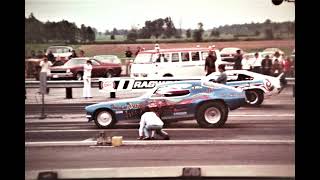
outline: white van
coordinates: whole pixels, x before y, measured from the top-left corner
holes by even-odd
[[[186,48],[164,49],[160,49],[157,44],[155,50],[146,50],[139,53],[132,64],[131,67],[130,77],[177,77],[181,76],[185,77],[190,76],[205,76],[206,74],[204,67],[206,58],[210,49],[212,49],[216,55],[217,58],[216,63],[216,70],[220,61],[221,63],[221,59],[219,50],[211,47],[205,48],[198,47],[194,48]]]

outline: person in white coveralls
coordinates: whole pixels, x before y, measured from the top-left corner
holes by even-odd
[[[162,129],[164,124],[162,120],[160,118],[158,112],[158,108],[156,105],[152,105],[152,104],[146,107],[144,112],[141,117],[139,131],[139,136],[138,140],[148,140],[155,139],[154,134],[155,136],[155,133],[161,136],[166,140],[169,140],[170,138],[167,132],[166,132]]]
[[[84,98],[92,98],[91,91],[91,76],[92,66],[92,62],[89,60],[88,59],[85,65],[84,63],[84,67],[83,82],[84,82],[83,95]]]

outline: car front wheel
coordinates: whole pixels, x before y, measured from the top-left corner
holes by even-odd
[[[83,76],[81,72],[78,72],[76,75],[76,80],[82,80]]]
[[[108,110],[102,109],[104,110],[99,110],[94,114],[96,114],[94,120],[95,124],[100,128],[104,128],[103,129],[114,127],[113,126],[115,123],[115,119],[111,111],[109,110]]]
[[[228,113],[228,108],[221,102],[208,102],[200,106],[197,112],[196,117],[198,123],[200,127],[209,128],[217,128],[222,127],[225,123],[227,119]]]
[[[246,96],[246,102],[248,105],[255,106],[261,105],[264,99],[264,95],[262,91],[260,90],[247,90],[246,92],[245,90]]]
[[[106,78],[112,78],[113,77],[112,72],[113,71],[107,71],[105,75]]]

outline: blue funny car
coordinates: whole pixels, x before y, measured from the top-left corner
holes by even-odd
[[[157,105],[160,111],[161,117],[165,122],[169,122],[183,120],[196,119],[200,127],[220,127],[224,125],[227,120],[229,110],[234,110],[245,104],[245,93],[243,90],[212,82],[197,80],[191,81],[183,81],[160,84],[140,97],[136,98],[125,99],[106,102],[90,105],[85,108],[89,122],[93,120],[99,128],[111,128],[117,122],[123,120],[139,120],[142,112],[147,105],[152,104]]]

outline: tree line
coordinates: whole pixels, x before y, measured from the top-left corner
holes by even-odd
[[[203,41],[204,35],[213,38],[217,38],[221,36],[221,34],[231,34],[234,38],[243,37],[263,36],[266,39],[274,39],[286,33],[288,38],[290,34],[294,36],[295,32],[295,22],[273,22],[269,19],[262,23],[251,23],[227,25],[217,27],[207,30],[203,30],[204,23],[199,22],[196,29],[177,29],[172,21],[171,17],[159,18],[152,21],[151,20],[145,21],[143,28],[138,28],[134,27],[130,30],[113,28],[112,31],[107,30],[103,33],[92,27],[82,24],[80,28],[77,27],[75,23],[71,23],[65,20],[58,22],[48,22],[44,23],[36,19],[31,12],[29,17],[25,19],[25,40],[27,43],[34,42],[48,42],[52,41],[56,42],[59,41],[72,43],[81,42],[95,42],[96,36],[104,34],[111,37],[110,39],[114,40],[116,35],[121,35],[126,36],[128,42],[134,42],[138,39],[163,38],[161,39],[170,38],[192,38],[194,41],[199,42]]]
[[[57,42],[65,42],[69,43],[84,42],[95,42],[95,33],[92,27],[82,24],[80,28],[77,27],[75,23],[71,23],[65,20],[58,22],[48,22],[44,23],[35,18],[33,14],[31,13],[28,18],[25,18],[25,43],[34,43]]]

